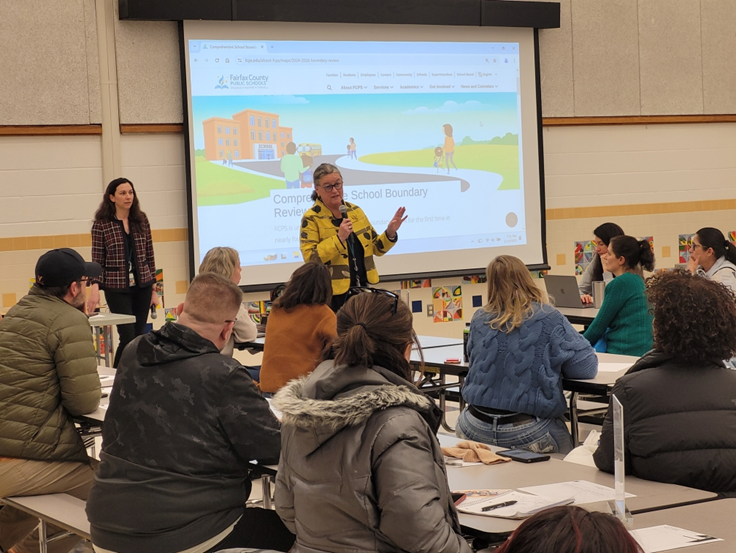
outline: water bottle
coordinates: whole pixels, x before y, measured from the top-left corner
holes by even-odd
[[[594,308],[599,309],[602,305],[605,293],[605,281],[594,281],[592,284],[592,294],[593,298]]]
[[[469,363],[468,346],[468,342],[470,330],[470,323],[466,323],[465,327],[463,330],[463,346],[464,362]]]

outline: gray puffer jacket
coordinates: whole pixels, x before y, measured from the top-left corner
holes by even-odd
[[[282,451],[275,491],[276,509],[285,524],[297,537],[293,553],[340,553],[404,551],[442,553],[470,553],[470,548],[459,534],[460,527],[448,487],[443,457],[435,435],[439,422],[439,411],[433,402],[405,380],[381,367],[335,367],[333,361],[325,361],[308,377],[293,381],[276,395],[274,405],[282,411]]]

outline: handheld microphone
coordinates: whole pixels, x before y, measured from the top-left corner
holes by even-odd
[[[156,319],[157,317],[156,305],[151,305],[151,311],[150,316],[151,314],[151,319]]]
[[[339,210],[342,215],[342,220],[348,219],[347,210],[348,212],[347,207],[343,204],[339,205]],[[352,233],[347,238],[348,242],[352,243],[353,238],[353,234]]]

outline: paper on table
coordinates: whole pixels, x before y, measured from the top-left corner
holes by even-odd
[[[102,387],[103,386],[112,386],[112,385],[114,381],[114,375],[101,375],[99,376]]]
[[[568,504],[573,502],[572,495],[565,498],[553,498],[514,491],[511,491],[500,496],[484,498],[472,501],[464,501],[457,506],[458,511],[469,514],[511,519],[519,519],[528,517],[542,510],[555,506]],[[482,508],[503,503],[509,501],[516,501],[514,505],[499,508],[484,512]]]
[[[645,553],[654,553],[719,541],[723,539],[667,525],[661,525],[652,527],[629,531],[632,535],[641,546]]]
[[[553,498],[560,498],[573,497],[576,505],[601,501],[609,501],[615,499],[615,490],[605,486],[582,480],[520,488],[519,490],[538,495]],[[627,492],[626,497],[637,497]]]
[[[484,464],[481,462],[465,462],[463,459],[444,456],[445,466],[462,467],[475,466]]]
[[[631,367],[631,363],[624,363],[606,362],[602,362],[604,363],[599,363],[598,368],[598,372],[617,372],[625,370]]]

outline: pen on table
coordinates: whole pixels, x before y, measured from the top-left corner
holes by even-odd
[[[511,501],[509,501],[484,507],[480,510],[483,512],[487,512],[496,509],[504,507],[511,506],[517,503],[516,499]]]

